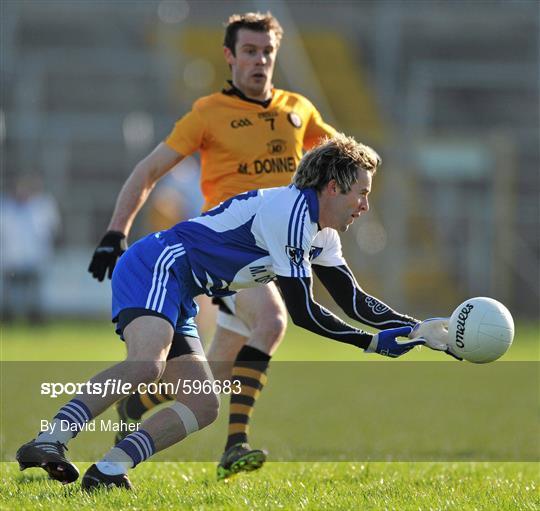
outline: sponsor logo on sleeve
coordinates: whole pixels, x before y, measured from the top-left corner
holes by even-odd
[[[370,309],[372,310],[375,315],[380,315],[384,314],[389,311],[389,307],[382,303],[376,299],[370,296],[366,297],[365,302]]]
[[[295,247],[288,245],[285,248],[288,257],[293,264],[297,266],[301,266],[302,263],[304,258],[304,250],[301,248]]]

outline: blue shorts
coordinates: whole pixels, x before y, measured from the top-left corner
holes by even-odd
[[[192,337],[199,337],[194,319],[198,312],[198,307],[193,298],[200,293],[194,283],[184,247],[180,242],[170,246],[155,234],[151,234],[133,244],[119,259],[112,276],[112,319],[115,324],[121,311],[127,309],[144,309],[169,321],[177,333]]]

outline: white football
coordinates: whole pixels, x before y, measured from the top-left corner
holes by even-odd
[[[511,314],[503,304],[493,299],[485,297],[476,297],[465,301],[456,308],[449,321],[449,332],[448,345],[453,352],[469,362],[480,363],[488,363],[500,358],[509,348],[513,340],[514,334],[514,322]]]

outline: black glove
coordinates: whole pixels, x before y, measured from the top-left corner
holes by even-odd
[[[102,282],[108,269],[108,277],[110,280],[118,258],[126,251],[127,247],[126,237],[122,232],[116,231],[107,231],[96,249],[94,253],[88,269],[92,276]]]

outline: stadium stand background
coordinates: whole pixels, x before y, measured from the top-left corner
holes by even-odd
[[[0,118],[3,187],[8,189],[15,176],[30,170],[39,172],[60,203],[64,227],[60,246],[44,290],[48,311],[57,314],[107,314],[110,287],[93,281],[85,271],[93,249],[106,227],[118,190],[136,162],[167,134],[174,121],[190,108],[193,99],[221,88],[228,73],[222,57],[222,22],[233,12],[271,9],[283,24],[286,32],[274,84],[306,94],[335,126],[378,148],[385,162],[377,179],[371,212],[343,237],[348,258],[365,288],[401,308],[419,313],[442,314],[470,295],[488,295],[502,300],[518,316],[537,317],[539,309],[540,216],[539,211],[539,4],[535,1],[396,2],[392,1],[323,2],[111,1],[6,1],[1,1],[2,103]],[[144,212],[139,218],[129,239],[134,240],[146,231]]]

